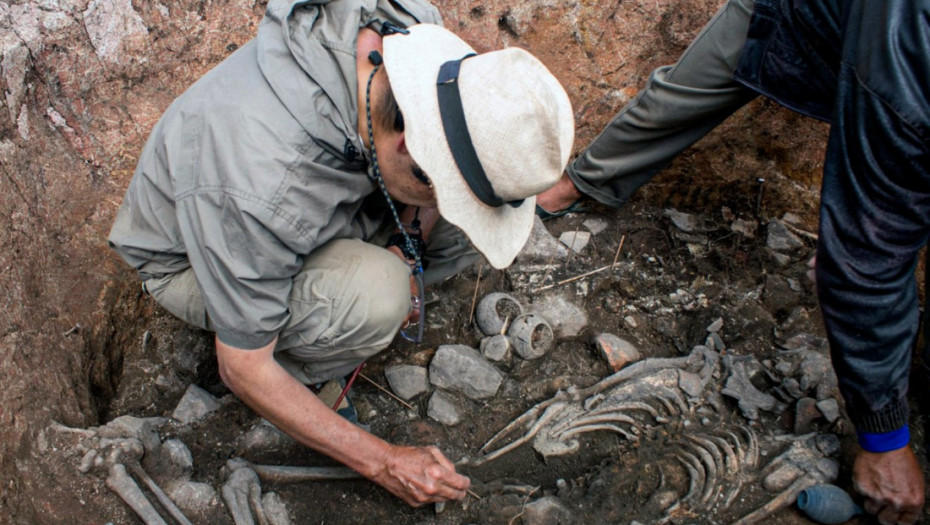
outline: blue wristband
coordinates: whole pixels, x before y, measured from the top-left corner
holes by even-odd
[[[905,426],[897,430],[883,433],[873,433],[857,432],[858,440],[859,444],[864,450],[875,453],[881,453],[896,450],[904,447],[908,445],[910,441],[909,426]]]

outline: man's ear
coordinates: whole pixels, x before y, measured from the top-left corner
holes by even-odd
[[[397,149],[398,153],[406,155],[410,153],[409,152],[406,146],[405,137],[405,132],[399,132],[397,139]]]

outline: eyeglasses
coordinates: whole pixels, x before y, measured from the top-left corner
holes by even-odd
[[[425,298],[424,293],[425,287],[423,279],[423,270],[418,267],[413,269],[413,279],[416,289],[415,295],[411,295],[411,302],[414,309],[419,310],[418,319],[416,323],[407,322],[401,329],[399,333],[406,340],[414,343],[418,343],[422,342],[425,325]]]

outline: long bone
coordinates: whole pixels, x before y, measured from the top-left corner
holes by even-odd
[[[139,517],[147,525],[167,525],[167,524],[144,494],[137,484],[127,472],[125,466],[119,463],[115,463],[109,467],[109,474],[106,480],[106,485],[122,499]]]
[[[193,525],[179,508],[144,470],[136,459],[127,461],[127,466],[131,471],[134,476],[142,481],[152,493],[163,507],[171,516],[176,521],[182,525]]]
[[[158,516],[158,520],[163,520],[155,508],[148,500],[137,484],[132,479],[126,471],[127,467],[137,479],[141,480],[162,506],[175,521],[181,525],[193,525],[184,514],[150,476],[145,471],[139,462],[144,453],[144,448],[140,439],[134,438],[108,439],[104,438],[99,442],[106,452],[104,456],[106,463],[110,465],[110,472],[106,484],[123,499],[138,515],[141,508],[146,516],[140,515],[143,520],[154,519],[153,515]],[[139,499],[140,495],[145,502],[144,505]]]
[[[805,489],[820,482],[810,476],[802,476],[786,489],[777,496],[759,508],[736,521],[731,525],[752,525],[765,519],[781,509],[790,505],[797,499],[797,495]]]
[[[226,468],[230,473],[241,468],[247,468],[253,470],[261,481],[276,483],[295,483],[313,481],[326,481],[356,479],[363,477],[358,473],[347,467],[309,467],[266,465],[252,463],[242,458],[232,458],[227,461]]]

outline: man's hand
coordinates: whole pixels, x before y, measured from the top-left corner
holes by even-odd
[[[463,499],[470,484],[470,479],[456,473],[454,465],[435,447],[395,447],[381,472],[375,474],[371,479],[384,487],[410,505],[416,507],[428,503]]]
[[[897,450],[881,453],[875,453],[859,450],[855,459],[853,471],[855,490],[865,497],[864,510],[876,516],[882,525],[910,525],[916,523],[920,516],[924,502],[925,488],[923,474],[911,448],[907,446]]]
[[[273,357],[276,339],[261,349],[245,350],[229,346],[215,338],[220,375],[223,380],[238,397],[277,427],[303,444],[333,458],[383,486],[409,504],[416,506],[431,502],[437,502],[463,498],[471,481],[455,472],[454,465],[434,447],[418,448],[394,446],[348,422],[326,406],[303,385],[298,382],[276,363]]]

